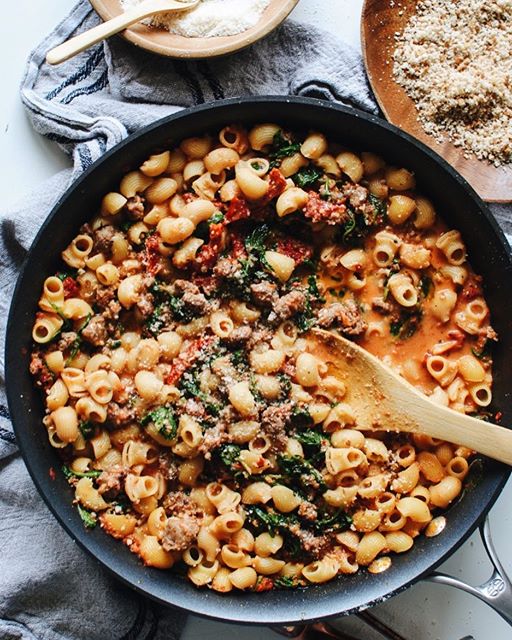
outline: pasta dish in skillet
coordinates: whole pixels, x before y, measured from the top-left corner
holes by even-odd
[[[292,133],[274,123],[247,128],[231,124],[215,135],[184,139],[177,148],[159,150],[104,197],[99,211],[62,252],[63,269],[45,280],[33,331],[34,348],[30,368],[37,385],[44,391],[47,411],[43,422],[51,444],[60,451],[80,515],[88,527],[98,526],[123,542],[149,566],[185,572],[194,584],[225,592],[235,589],[268,590],[323,582],[366,566],[374,574],[390,566],[392,554],[408,551],[419,534],[434,535],[443,527],[438,516],[461,492],[473,451],[424,436],[358,430],[343,384],[306,346],[305,335],[311,327],[321,327],[354,339],[435,401],[454,410],[481,416],[491,404],[492,363],[487,348],[495,339],[479,277],[471,269],[460,232],[445,225],[428,199],[416,192],[414,175],[405,168],[389,166],[371,151],[356,153],[318,133]]]

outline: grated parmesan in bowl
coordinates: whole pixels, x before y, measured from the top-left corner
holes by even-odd
[[[270,5],[270,0],[202,0],[195,8],[182,14],[170,13],[160,13],[143,22],[153,26],[167,29],[170,33],[187,37],[198,38],[235,35],[246,31],[258,23],[264,11]],[[143,0],[121,0],[121,4],[125,10],[140,4]]]
[[[454,145],[463,149],[467,158],[472,154],[497,166],[512,162],[512,0],[421,0],[402,33],[396,35],[393,70],[395,78],[415,103],[419,120],[427,133],[431,135],[439,142],[449,139]]]

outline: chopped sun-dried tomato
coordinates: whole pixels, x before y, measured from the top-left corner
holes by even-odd
[[[209,270],[214,266],[223,247],[223,242],[225,223],[223,222],[216,224],[211,224],[209,228],[209,242],[200,249],[196,257],[195,264],[196,268],[203,273]]]
[[[64,296],[65,299],[79,297],[79,288],[78,284],[76,280],[70,276],[68,276],[63,280]]]
[[[482,295],[481,277],[475,275],[471,275],[465,283],[463,288],[461,294],[462,299],[467,300],[471,300],[481,295]]]
[[[151,275],[155,275],[161,269],[161,255],[159,251],[159,236],[153,234],[146,239],[145,244],[143,258],[143,263],[147,271]]]
[[[186,370],[190,368],[195,361],[200,357],[202,351],[212,344],[215,339],[215,336],[202,336],[191,343],[186,350],[173,360],[171,370],[165,379],[166,384],[175,384],[181,377]]]
[[[274,586],[273,580],[267,577],[261,577],[254,589],[257,592],[262,592],[271,590],[275,587]]]
[[[276,168],[273,168],[269,173],[269,187],[266,195],[266,199],[270,200],[282,194],[286,187],[286,180],[282,173]]]
[[[294,238],[286,238],[278,240],[276,250],[281,253],[293,259],[297,265],[311,258],[313,254],[313,248],[307,244]]]
[[[225,215],[225,218],[228,223],[233,222],[240,220],[249,218],[251,215],[251,211],[246,200],[242,198],[236,197],[231,201],[227,211]]]
[[[50,467],[48,473],[49,476],[52,481],[54,481],[56,478],[56,473],[54,468],[52,467]]]

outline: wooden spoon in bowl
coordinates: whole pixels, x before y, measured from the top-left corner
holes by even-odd
[[[344,382],[347,388],[346,401],[354,411],[356,428],[362,430],[379,430],[420,433],[466,447],[512,466],[512,430],[473,418],[436,404],[371,354],[353,342],[325,330],[313,329],[307,339],[310,352],[330,366],[333,375]]]
[[[146,0],[140,4],[107,21],[102,23],[91,29],[74,37],[49,51],[45,59],[50,65],[58,64],[74,56],[100,41],[120,32],[135,23],[154,14],[164,12],[180,12],[189,10],[197,5],[201,0],[189,0],[185,1],[171,0]]]

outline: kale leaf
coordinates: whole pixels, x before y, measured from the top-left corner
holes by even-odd
[[[294,143],[288,138],[284,136],[282,130],[278,130],[274,136],[271,148],[269,152],[270,164],[271,168],[278,166],[283,158],[292,156],[300,151],[300,143]]]
[[[356,229],[356,217],[352,212],[348,211],[349,215],[348,220],[341,225],[342,233],[342,238],[345,242],[352,238]]]
[[[244,370],[248,368],[249,364],[246,351],[243,349],[239,349],[231,353],[231,361],[234,367],[238,370]]]
[[[221,211],[217,210],[210,218],[204,221],[199,222],[196,228],[194,233],[194,237],[198,237],[204,241],[208,243],[210,236],[210,229],[211,225],[223,223],[225,219],[225,215]]]
[[[264,254],[267,249],[267,244],[270,233],[270,229],[268,225],[264,224],[257,227],[255,227],[245,240],[245,247],[248,252],[256,257],[266,266],[266,262],[264,258]]]
[[[218,224],[224,221],[225,217],[223,213],[220,211],[216,211],[207,221],[208,225],[214,224]]]
[[[316,319],[313,313],[309,299],[308,301],[307,299],[304,311],[296,315],[294,320],[299,332],[303,333],[309,330],[314,324]]]
[[[160,434],[167,440],[173,440],[177,434],[177,421],[173,409],[168,406],[162,406],[154,409],[146,414],[140,421],[142,426],[146,426],[149,424],[154,424]]]
[[[221,460],[227,468],[232,468],[234,464],[238,461],[241,450],[239,446],[232,444],[226,444],[221,446],[218,450],[218,455]]]
[[[73,270],[73,271],[62,272],[58,272],[56,275],[57,278],[62,281],[62,282],[68,278],[76,279],[77,274],[77,270]]]
[[[274,587],[280,589],[286,589],[295,588],[299,586],[294,576],[280,576],[274,579]]]
[[[380,222],[384,219],[387,214],[387,205],[385,201],[370,193],[368,196],[368,200],[373,207],[375,211],[375,222]]]
[[[123,513],[126,513],[130,511],[132,504],[130,500],[124,491],[117,494],[112,502],[109,502],[112,508],[115,508],[117,514],[119,510]]]
[[[339,226],[339,239],[343,242],[352,246],[360,244],[364,238],[368,235],[373,226],[380,223],[380,217],[376,216],[372,217],[359,211],[356,211],[349,206],[347,206],[346,215],[347,213],[347,218],[345,222]]]
[[[322,200],[330,201],[332,194],[331,189],[331,185],[336,183],[332,179],[327,176],[325,176],[324,180],[319,189],[319,194]]]
[[[230,296],[249,301],[251,299],[250,290],[250,284],[261,281],[272,279],[271,269],[265,257],[265,253],[268,247],[271,233],[270,226],[263,224],[254,228],[245,239],[244,243],[248,256],[243,258],[237,258],[241,267],[233,278],[226,279],[225,285]],[[265,271],[261,268],[268,269]]]
[[[79,424],[79,429],[82,435],[86,440],[90,439],[94,435],[95,431],[95,425],[90,421],[81,421]]]
[[[484,359],[490,357],[492,353],[492,345],[493,341],[488,339],[487,339],[484,344],[480,351],[473,347],[472,346],[471,351],[474,356],[479,359]]]
[[[338,509],[332,513],[319,513],[317,518],[313,523],[313,527],[316,531],[321,533],[342,531],[348,529],[352,523],[352,519],[346,512],[341,509]]]
[[[85,472],[78,472],[73,470],[66,465],[62,465],[62,471],[67,480],[74,477],[79,478],[85,477],[94,479],[99,477],[102,473],[102,470],[92,470]]]
[[[421,277],[420,284],[420,289],[422,294],[425,299],[429,296],[432,286],[432,282],[431,278],[425,275]]]
[[[257,159],[254,159],[249,161],[251,166],[255,171],[260,171],[261,169],[264,173],[265,171],[266,167],[266,163],[264,164],[261,160]]]
[[[411,337],[415,333],[418,328],[422,313],[421,309],[415,309],[409,312],[401,312],[399,319],[390,323],[390,331],[391,335],[401,340],[405,340]]]
[[[306,307],[304,311],[296,315],[295,322],[299,332],[303,333],[309,330],[313,326],[315,322],[315,318],[312,312],[311,307],[307,302]]]
[[[167,302],[175,320],[181,323],[187,323],[191,321],[194,317],[194,313],[186,306],[182,299],[176,296],[169,294]]]
[[[313,425],[313,420],[306,406],[301,405],[297,405],[293,407],[291,417],[293,426],[297,429],[303,430],[311,428]]]
[[[308,189],[306,188],[311,187],[322,177],[323,173],[320,169],[313,165],[308,165],[308,166],[301,168],[297,173],[292,176],[292,180],[294,181],[295,185],[303,189]]]
[[[187,323],[193,320],[195,316],[194,312],[177,296],[171,294],[165,289],[160,286],[156,281],[150,290],[155,302],[155,307],[153,312],[146,321],[145,326],[148,332],[156,337],[166,325],[165,313],[170,312],[175,320],[181,323]]]
[[[314,274],[309,275],[307,280],[308,284],[308,292],[309,296],[316,299],[320,302],[325,302],[325,299],[321,295],[318,287],[317,276]]]
[[[162,319],[162,315],[167,311],[167,306],[162,303],[155,306],[152,314],[150,315],[145,324],[146,329],[155,337],[158,336],[165,325],[165,321]]]
[[[93,528],[96,526],[97,522],[96,518],[91,512],[84,508],[78,503],[77,508],[78,512],[84,524],[88,528]]]
[[[309,462],[300,456],[296,455],[294,456],[279,456],[278,463],[282,474],[288,478],[290,482],[295,484],[305,490],[310,490],[312,482],[316,484],[321,491],[325,491],[327,488],[321,473]]]
[[[291,380],[290,376],[282,372],[277,374],[280,384],[281,389],[280,394],[280,399],[286,399],[289,397],[291,390]]]
[[[201,390],[198,375],[197,367],[193,367],[183,374],[180,380],[179,387],[187,397],[200,400],[204,405],[208,413],[214,416],[218,416],[220,412],[221,408],[218,404],[212,401],[208,395]]]
[[[300,442],[303,446],[305,451],[305,457],[315,466],[322,461],[324,456],[323,443],[327,441],[327,436],[314,430],[314,423],[307,408],[303,406],[295,406],[292,415],[292,424],[295,429],[294,438]]]
[[[307,447],[321,448],[322,444],[324,440],[323,436],[319,432],[312,430],[307,431],[299,432],[294,435],[294,438]]]
[[[312,302],[319,302],[321,303],[325,301],[320,295],[315,274],[311,274],[308,278],[308,288],[306,294],[306,302],[303,311],[297,314],[294,319],[297,327],[300,332],[306,332],[315,324],[316,318],[313,308]]]
[[[65,366],[69,365],[77,355],[80,350],[83,341],[82,336],[82,332],[88,325],[93,315],[92,313],[89,313],[82,324],[77,331],[77,336],[71,344],[68,358],[66,359]],[[66,321],[60,330],[65,331]],[[71,326],[66,327],[68,330],[72,328]]]
[[[283,514],[267,510],[255,505],[244,505],[244,508],[248,515],[249,520],[256,529],[260,531],[267,531],[273,535],[288,528],[291,524],[298,524],[298,518],[292,514]]]

